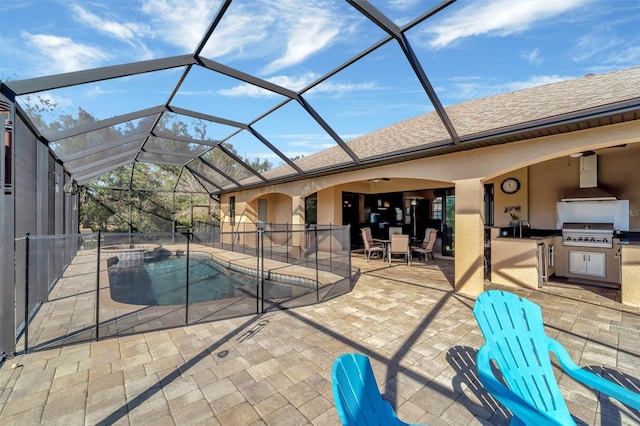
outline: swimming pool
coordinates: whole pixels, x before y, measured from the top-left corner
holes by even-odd
[[[109,272],[111,296],[113,300],[123,303],[141,305],[173,305],[184,304],[186,299],[185,281],[186,277],[186,257],[182,256],[148,261],[141,266],[122,268],[110,267]],[[237,296],[256,296],[256,278],[226,269],[207,258],[191,257],[189,261],[189,302],[194,303],[215,300]]]
[[[109,268],[110,291],[112,299],[117,302],[136,305],[163,306],[185,304],[186,298],[186,256],[172,257],[146,260],[142,266],[117,267],[117,263]],[[230,270],[220,265],[210,258],[191,256],[189,260],[189,303],[196,303],[235,297],[256,297],[257,287],[257,277]],[[286,298],[308,293],[309,289],[270,281],[265,283],[265,298]]]

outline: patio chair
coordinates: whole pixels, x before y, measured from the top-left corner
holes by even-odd
[[[430,229],[425,236],[423,243],[419,246],[414,246],[410,248],[413,255],[414,251],[416,253],[424,255],[425,263],[427,263],[429,253],[433,261],[435,262],[435,259],[433,255],[433,248],[435,244],[437,237],[437,231],[434,229]]]
[[[540,307],[531,301],[508,292],[496,290],[490,290],[481,294],[476,301],[473,310],[480,329],[486,341],[478,352],[476,360],[479,379],[488,392],[512,412],[514,416],[510,424],[549,424],[576,425],[567,407],[554,375],[549,352],[554,353],[562,369],[574,379],[592,388],[615,398],[636,410],[640,409],[640,395],[601,377],[582,369],[572,361],[567,351],[558,341],[546,336]],[[494,361],[502,376],[503,382],[496,377],[492,369],[491,361]]]
[[[390,242],[388,257],[389,264],[391,264],[393,254],[394,255],[401,255],[405,256],[407,262],[409,267],[411,264],[411,256],[409,244],[409,236],[406,234],[399,235],[395,234],[391,235]]]
[[[360,354],[341,354],[335,361],[332,368],[332,388],[334,400],[339,417],[343,425],[382,425],[399,426],[408,424],[399,419],[390,403],[382,398],[368,357]]]
[[[381,258],[385,257],[384,256],[385,248],[382,243],[374,242],[373,238],[371,237],[371,233],[370,228],[362,228],[362,237],[364,245],[365,254],[367,257],[367,261],[370,261],[371,255],[375,253],[379,253]]]

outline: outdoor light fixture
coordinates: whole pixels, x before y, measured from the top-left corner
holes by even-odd
[[[63,190],[66,193],[70,195],[74,195],[78,193],[79,188],[77,183],[73,180],[68,182],[64,185]]]
[[[54,182],[55,193],[59,193],[60,189],[59,180],[59,172],[54,172],[54,178],[55,184]]]
[[[578,152],[570,154],[568,155],[572,158],[578,158],[584,156],[589,156],[597,154],[594,152],[596,151],[589,150],[588,151],[580,152]]]
[[[13,124],[11,120],[6,119],[4,123],[4,190],[5,194],[10,194],[12,186],[12,146]]]

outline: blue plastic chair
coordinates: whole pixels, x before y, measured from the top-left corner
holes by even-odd
[[[549,352],[554,352],[561,367],[569,376],[590,387],[615,398],[632,408],[640,411],[640,395],[592,373],[582,369],[572,361],[568,353],[560,343],[545,335],[541,308],[533,302],[508,292],[495,290],[491,290],[481,294],[476,301],[473,310],[480,329],[486,341],[478,352],[476,361],[479,378],[485,389],[514,414],[511,424],[548,424],[575,425],[558,386],[552,368]],[[495,377],[491,364],[492,359],[496,364],[506,385]]]
[[[344,354],[339,356],[333,364],[332,373],[332,387],[334,399],[340,419],[345,426],[358,425],[366,426],[375,425],[387,426],[408,424],[400,420],[389,402],[382,399],[369,359],[365,355],[355,354]]]

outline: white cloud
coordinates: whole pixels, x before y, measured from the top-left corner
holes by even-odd
[[[193,52],[199,43],[215,12],[215,3],[207,0],[194,0],[190,1],[178,0],[144,0],[141,11],[148,16],[152,25],[152,35],[171,45],[182,47],[188,52]]]
[[[279,96],[272,92],[265,89],[245,83],[228,89],[219,89],[216,93],[222,96],[233,97],[242,97],[263,98],[275,96]]]
[[[586,66],[585,71],[596,73],[608,72],[617,69],[636,66],[640,63],[640,33],[634,31],[638,26],[638,13],[628,12],[613,20],[598,19],[589,27],[589,32],[578,39],[572,49],[572,60]]]
[[[504,88],[506,90],[501,90],[501,92],[509,92],[538,86],[545,85],[567,80],[578,78],[578,76],[571,76],[549,75],[542,75],[538,76],[533,76],[527,80],[523,81],[516,81],[510,82],[497,86],[498,89]]]
[[[335,141],[325,133],[294,134],[284,134],[273,137],[273,139],[280,139],[285,140],[287,145],[293,147],[306,147],[311,148],[317,151],[330,148],[336,145]]]
[[[77,4],[72,4],[70,7],[74,18],[78,21],[92,28],[97,31],[132,45],[137,44],[142,36],[146,36],[150,31],[149,27],[143,24],[132,22],[118,22],[95,14],[90,12],[86,9]]]
[[[322,150],[330,148],[336,146],[336,142],[332,140],[324,143],[319,143],[312,140],[307,140],[299,139],[301,140],[294,141],[288,144],[292,147],[309,148],[316,150]]]
[[[336,97],[341,97],[349,93],[376,90],[380,90],[380,88],[375,82],[354,83],[340,83],[324,82],[307,92],[311,95],[316,95],[320,93],[326,93],[334,95]]]
[[[187,91],[181,90],[177,93],[182,96],[208,96],[215,95],[216,92],[213,90],[195,90]]]
[[[273,76],[267,80],[282,87],[284,87],[294,91],[298,91],[309,85],[309,84],[317,79],[319,75],[312,73],[306,73],[302,75],[297,77],[283,75],[277,76]]]
[[[253,3],[249,6],[238,2],[233,4],[227,11],[204,50],[203,55],[210,58],[231,57],[235,59],[247,59],[270,58],[261,70],[248,70],[265,75],[272,74],[288,67],[302,62],[336,42],[344,29],[347,35],[352,28],[346,17],[339,15],[334,2],[287,0],[281,0],[276,2]]]
[[[278,94],[247,83],[243,83],[228,89],[221,89],[216,92],[222,96],[237,97],[250,97],[261,98],[279,96]],[[284,76],[276,76],[268,79],[268,81],[281,87],[294,91],[298,91],[305,87],[317,77],[314,73],[309,73],[298,77]]]
[[[428,33],[434,33],[434,38],[428,43],[431,48],[442,48],[463,38],[485,34],[497,36],[505,36],[530,29],[535,23],[547,20],[553,17],[579,7],[588,0],[566,0],[558,1],[536,0],[523,1],[501,0],[485,0],[473,2],[443,20],[439,24],[427,29]]]
[[[101,87],[101,86],[97,85],[93,86],[91,85],[90,84],[84,92],[84,95],[88,97],[93,97],[108,94],[115,93],[115,91],[113,90],[106,90]]]
[[[616,49],[610,52],[610,55],[606,59],[606,63],[620,65],[625,67],[630,66],[637,66],[640,62],[640,43],[636,43],[634,44],[630,44],[619,49]]]
[[[287,48],[283,55],[269,64],[265,68],[263,72],[269,74],[273,72],[301,62],[310,56],[330,45],[335,39],[339,33],[339,25],[332,21],[328,13],[323,13],[323,11],[310,11],[308,15],[299,17],[299,20],[291,29],[287,43]]]
[[[359,91],[368,91],[381,89],[375,83],[369,82],[353,84],[349,83],[338,83],[324,82],[308,91],[305,95],[312,96],[322,93],[327,94],[331,94],[337,97],[343,96],[349,93]],[[284,88],[294,91],[299,91],[307,86],[319,77],[313,73],[307,73],[297,77],[281,75],[269,78],[268,81]],[[280,96],[272,92],[249,84],[244,83],[228,89],[222,89],[217,91],[218,94],[231,97],[251,97],[262,98],[276,96]]]
[[[423,4],[423,0],[387,0],[390,7],[401,11],[408,10],[416,6],[424,6]]]
[[[579,39],[577,44],[575,47],[575,53],[572,59],[578,62],[584,61],[594,57],[603,52],[609,52],[623,44],[624,41],[609,34],[608,36],[598,36],[594,34],[590,34],[584,36]]]
[[[542,57],[540,56],[540,52],[538,48],[536,48],[530,51],[524,51],[520,52],[520,57],[524,59],[526,61],[536,65],[540,65],[543,61]]]
[[[485,77],[463,77],[450,79],[451,84],[449,89],[441,90],[441,97],[450,100],[448,104],[463,100],[476,99],[485,97],[524,89],[576,78],[576,76],[544,75],[533,76],[526,80],[518,81],[502,82],[494,80],[487,81]]]
[[[572,59],[577,62],[596,61],[606,65],[614,65],[626,67],[635,66],[640,62],[640,37],[618,37],[605,30],[604,32],[595,32],[581,37],[575,47]]]
[[[218,58],[227,55],[232,55],[238,57],[250,56],[251,57],[259,57],[267,53],[270,49],[270,44],[265,44],[263,52],[258,49],[252,51],[248,46],[262,42],[267,42],[269,35],[268,26],[273,22],[273,18],[267,15],[255,15],[248,12],[239,14],[229,10],[222,22],[215,30],[214,34],[206,45],[202,53],[205,57],[214,58]]]
[[[99,48],[85,44],[79,43],[75,43],[71,38],[44,34],[33,34],[23,31],[21,35],[28,45],[36,50],[37,53],[43,56],[46,60],[39,61],[42,67],[46,67],[45,74],[61,73],[93,68],[98,66],[104,61],[110,59],[110,55]]]

